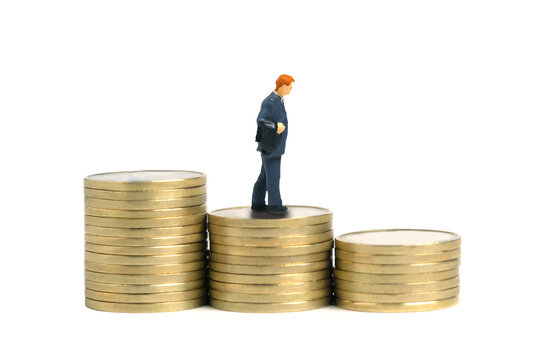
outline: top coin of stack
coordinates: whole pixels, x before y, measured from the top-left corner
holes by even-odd
[[[210,252],[210,302],[213,307],[224,310],[243,312],[286,312],[316,309],[330,304],[331,294],[331,251],[333,246],[332,213],[327,209],[303,206],[289,206],[285,215],[274,215],[261,211],[254,212],[248,207],[231,208],[218,210],[209,213]]]
[[[84,179],[85,209],[85,268],[86,306],[96,310],[119,312],[158,312],[184,310],[204,305],[207,301],[206,175],[201,173],[188,171],[132,171],[90,175]]]
[[[452,306],[458,303],[459,288],[460,236],[450,232],[427,230],[396,229],[390,230],[363,231],[346,234],[336,237],[336,268],[334,273],[336,305],[350,310],[380,312],[408,312],[434,310]]]

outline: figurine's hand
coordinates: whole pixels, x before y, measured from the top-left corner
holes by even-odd
[[[283,123],[280,122],[276,125],[278,125],[277,133],[280,134],[284,131],[285,131],[285,127]]]

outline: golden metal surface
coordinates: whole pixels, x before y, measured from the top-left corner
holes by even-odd
[[[459,295],[459,286],[457,286],[452,288],[443,290],[406,294],[384,294],[362,293],[351,292],[339,289],[334,289],[335,297],[338,298],[356,302],[390,303],[421,302],[439,300],[452,297],[455,297]]]
[[[232,246],[237,246],[274,247],[278,247],[300,245],[308,245],[327,241],[333,239],[333,231],[331,230],[323,233],[308,235],[296,235],[280,237],[249,237],[223,236],[214,234],[210,234],[211,241],[216,244]]]
[[[349,310],[369,312],[395,313],[408,312],[414,312],[438,310],[451,307],[457,304],[459,300],[459,296],[446,299],[432,301],[404,303],[370,303],[354,302],[335,298],[336,306]]]
[[[85,209],[85,214],[88,215],[101,217],[120,218],[132,219],[147,218],[177,217],[201,214],[206,212],[207,208],[206,204],[205,204],[195,206],[166,209],[144,210],[131,210],[109,209],[97,208],[86,206]]]
[[[312,281],[283,284],[236,284],[223,282],[212,280],[209,281],[210,288],[225,292],[241,293],[248,294],[269,294],[293,292],[301,292],[317,290],[331,287],[332,283],[331,279],[329,277],[323,279]]]
[[[330,251],[333,245],[333,240],[331,240],[319,243],[307,245],[299,245],[283,247],[252,247],[230,246],[215,244],[210,239],[210,248],[211,252],[214,252],[227,255],[248,256],[287,256],[304,255]]]
[[[168,293],[144,294],[125,294],[101,292],[85,289],[85,294],[86,298],[94,300],[117,303],[154,303],[173,302],[178,301],[198,299],[207,295],[208,291],[206,287],[197,289],[185,291]]]
[[[101,227],[89,225],[85,225],[85,230],[87,234],[110,237],[138,238],[149,237],[172,237],[193,234],[202,232],[206,230],[206,226],[203,224],[198,224],[196,225],[189,225],[178,227],[151,228],[145,229],[127,229],[119,228]]]
[[[210,298],[215,299],[232,302],[259,303],[282,303],[303,301],[319,299],[323,297],[329,297],[332,295],[332,291],[331,287],[322,289],[302,292],[290,293],[257,294],[234,293],[228,292],[224,292],[210,288]]]
[[[153,265],[166,264],[185,263],[203,260],[207,258],[207,250],[183,254],[166,255],[146,256],[124,255],[111,255],[101,254],[85,251],[85,260],[87,261],[106,264],[129,265]]]
[[[237,312],[260,313],[270,313],[289,312],[313,310],[331,305],[331,297],[325,297],[325,298],[313,300],[285,303],[254,303],[232,302],[224,301],[216,299],[210,299],[210,305],[213,307],[221,310]]]
[[[124,247],[131,246],[135,247],[144,246],[169,246],[189,244],[200,242],[206,242],[207,236],[207,232],[201,232],[197,233],[170,237],[162,237],[152,238],[148,237],[144,238],[131,238],[109,237],[89,234],[85,234],[85,241],[89,243],[110,246],[119,246]]]
[[[109,209],[120,210],[144,210],[167,209],[195,206],[205,204],[207,199],[207,195],[198,195],[198,196],[169,200],[133,200],[129,201],[115,200],[108,200],[85,197],[85,206],[89,207]]]
[[[206,287],[207,283],[207,277],[196,280],[179,283],[151,284],[125,284],[103,283],[87,280],[85,282],[85,287],[95,291],[128,294],[146,294],[163,293],[185,291]]]
[[[90,175],[84,178],[84,187],[88,188],[97,189],[123,191],[140,191],[151,190],[174,189],[201,186],[206,184],[206,175],[200,172],[180,170],[143,170],[141,171],[128,171],[96,174]]]
[[[274,275],[258,275],[238,274],[224,273],[210,270],[209,277],[212,280],[230,283],[245,284],[286,284],[302,282],[313,281],[331,277],[331,270],[324,270],[301,273],[294,273]]]
[[[226,264],[210,261],[210,269],[215,271],[236,274],[254,275],[261,274],[266,274],[270,275],[275,274],[281,274],[300,273],[309,272],[332,268],[332,263],[329,259],[321,261],[308,263],[295,264],[267,265],[244,265]]]
[[[196,196],[206,194],[207,189],[205,184],[201,186],[179,189],[150,190],[144,191],[123,191],[103,190],[88,188],[84,188],[84,194],[86,197],[110,200],[125,200],[129,201],[134,200],[160,200],[175,199]]]
[[[301,226],[301,227],[271,228],[252,228],[230,227],[215,225],[209,223],[208,230],[213,235],[248,237],[273,237],[288,236],[303,235],[318,234],[332,230],[332,222],[328,222],[322,224]]]
[[[332,213],[330,210],[318,207],[289,205],[286,213],[282,215],[277,215],[271,214],[265,211],[252,211],[250,207],[237,207],[215,210],[209,214],[209,223],[216,225],[247,228],[268,228],[295,227],[326,223],[332,221]]]
[[[375,274],[352,272],[338,269],[334,269],[334,277],[345,280],[351,281],[386,284],[395,284],[410,283],[434,281],[442,280],[452,278],[460,274],[458,268],[448,270],[423,273],[399,274]]]
[[[112,274],[144,274],[148,275],[157,274],[169,274],[183,272],[188,272],[203,269],[207,267],[207,261],[205,260],[192,262],[168,264],[154,265],[126,265],[104,264],[87,261],[85,261],[85,269],[96,272]]]
[[[242,265],[273,265],[286,264],[291,265],[295,264],[308,263],[332,259],[331,251],[327,251],[318,253],[292,256],[241,256],[227,255],[214,252],[210,253],[210,260],[220,263]]]
[[[362,273],[385,274],[398,274],[421,273],[449,270],[458,267],[460,263],[459,258],[435,263],[411,264],[392,264],[388,265],[382,264],[369,264],[353,263],[336,258],[335,265],[337,269]]]
[[[97,253],[113,255],[168,255],[189,253],[208,249],[206,241],[194,243],[181,245],[159,246],[130,246],[122,247],[105,245],[93,244],[85,241],[85,250]]]
[[[106,274],[85,270],[85,279],[88,280],[98,282],[118,284],[154,284],[177,283],[198,280],[206,276],[207,272],[205,268],[204,270],[200,270],[189,272],[185,272],[173,274],[153,275],[126,275]]]
[[[344,234],[336,237],[336,249],[367,254],[386,255],[415,255],[445,251],[459,248],[461,244],[461,238],[457,234],[443,231],[415,229],[387,229],[383,230],[378,230],[362,231]],[[418,234],[418,241],[414,240],[414,234]],[[425,240],[426,236],[434,239],[431,241]],[[385,240],[385,236],[391,236],[391,239]],[[442,234],[444,237],[444,241],[440,240]],[[402,241],[398,240],[402,237]],[[363,239],[364,235],[367,238]]]
[[[418,255],[385,255],[363,254],[336,249],[336,258],[351,262],[371,264],[409,264],[428,263],[432,263],[454,259],[460,256],[460,248],[441,252]]]
[[[334,278],[335,288],[352,292],[354,292],[388,294],[409,293],[424,292],[448,289],[460,285],[460,279],[458,275],[449,279],[435,281],[399,284],[384,284],[361,282],[356,282],[344,280],[338,278]]]
[[[149,303],[140,303],[134,304],[111,302],[106,302],[94,300],[86,298],[85,303],[88,308],[101,311],[129,313],[149,313],[166,312],[186,310],[196,308],[207,304],[208,300],[206,296],[198,299],[188,300],[173,302]]]
[[[129,219],[121,218],[98,217],[87,215],[85,217],[85,224],[102,227],[108,227],[133,229],[150,228],[176,227],[190,225],[203,224],[206,220],[206,214],[204,214],[176,217],[148,218]]]

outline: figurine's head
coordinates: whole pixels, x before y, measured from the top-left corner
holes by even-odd
[[[280,75],[276,81],[276,87],[275,91],[278,95],[282,97],[289,94],[292,88],[294,80],[292,76],[284,74]]]

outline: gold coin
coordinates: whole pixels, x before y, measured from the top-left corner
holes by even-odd
[[[206,215],[204,212],[203,214],[187,216],[177,217],[149,218],[130,219],[120,218],[97,217],[88,215],[85,216],[85,224],[102,227],[127,228],[135,229],[148,228],[176,227],[190,225],[203,224],[206,220]]]
[[[351,292],[339,289],[334,289],[335,297],[355,302],[391,303],[421,302],[439,300],[451,297],[455,297],[459,295],[459,286],[448,289],[436,291],[425,292],[406,294],[383,294],[363,293]]]
[[[268,247],[278,247],[298,245],[308,245],[322,242],[333,239],[333,230],[318,234],[304,235],[296,235],[280,237],[249,237],[223,236],[214,234],[210,234],[211,240],[214,243],[222,245],[235,246],[245,246]]]
[[[328,288],[333,284],[330,278],[325,278],[319,280],[286,284],[236,284],[210,280],[210,288],[225,292],[249,294],[272,294],[292,292],[304,292]]]
[[[101,217],[120,218],[132,219],[145,218],[177,217],[201,214],[206,212],[207,208],[206,204],[196,206],[167,209],[141,210],[131,210],[109,209],[96,208],[87,206],[85,209],[85,214],[88,215]]]
[[[86,261],[85,262],[85,269],[88,270],[102,273],[115,274],[145,274],[149,275],[154,274],[167,274],[183,272],[188,272],[203,269],[207,267],[207,261],[205,260],[192,262],[171,264],[151,265],[126,265],[104,264]]]
[[[326,269],[332,269],[332,262],[328,259],[322,261],[307,263],[296,264],[266,265],[242,265],[226,264],[210,261],[210,269],[220,272],[235,274],[244,274],[248,275],[263,274],[279,274],[300,273],[309,272]]]
[[[300,226],[302,227],[272,228],[251,228],[229,227],[214,225],[210,223],[208,228],[210,233],[213,234],[225,236],[252,237],[271,237],[288,236],[303,235],[318,234],[332,230],[332,222],[328,222],[323,224]]]
[[[177,283],[198,280],[205,277],[207,272],[205,268],[204,270],[200,270],[189,272],[184,272],[172,274],[150,275],[122,275],[101,273],[85,270],[85,279],[88,280],[98,282],[118,284],[154,284]]]
[[[114,293],[137,294],[146,294],[163,293],[185,291],[202,288],[207,286],[207,278],[201,278],[201,279],[179,283],[151,284],[132,284],[128,285],[124,284],[102,283],[88,280],[85,281],[86,288],[96,291]]]
[[[268,313],[289,312],[313,310],[331,305],[331,297],[325,297],[320,299],[304,301],[284,303],[255,303],[235,302],[231,302],[214,299],[210,299],[210,305],[213,307],[221,310],[237,312],[262,313]]]
[[[330,287],[322,289],[305,292],[270,294],[254,294],[236,293],[224,292],[210,288],[210,298],[215,299],[232,302],[261,303],[273,303],[294,302],[312,300],[318,299],[324,297],[331,297],[332,291]]]
[[[169,246],[189,244],[201,242],[206,242],[207,236],[207,232],[201,232],[192,234],[171,237],[143,238],[130,238],[108,237],[89,234],[85,234],[85,241],[89,243],[110,246],[131,246],[135,247],[144,246]]]
[[[101,311],[131,313],[150,313],[165,312],[186,310],[203,306],[207,304],[208,300],[206,296],[196,299],[172,302],[150,303],[138,303],[134,304],[113,302],[106,302],[94,300],[86,298],[85,303],[88,308]]]
[[[423,273],[397,274],[374,274],[353,272],[341,270],[336,268],[334,271],[334,277],[337,278],[350,281],[386,284],[395,284],[412,283],[433,281],[437,281],[452,278],[459,275],[459,270],[456,268],[444,271],[440,271]]]
[[[197,299],[207,295],[209,289],[205,288],[200,288],[192,290],[168,293],[146,294],[125,294],[101,292],[85,289],[86,298],[94,300],[118,303],[158,303],[179,301]]]
[[[342,299],[336,298],[336,306],[349,310],[369,312],[394,313],[407,312],[413,312],[438,310],[454,306],[458,303],[459,299],[458,297],[449,298],[440,300],[421,302],[399,303],[370,303],[354,302]]]
[[[286,264],[290,265],[295,264],[308,263],[332,259],[332,255],[330,251],[318,253],[292,256],[239,256],[220,254],[214,252],[210,253],[210,260],[220,263],[242,265],[271,265]]]
[[[422,273],[448,270],[459,267],[459,258],[440,262],[433,263],[411,264],[392,264],[388,265],[382,264],[365,264],[349,262],[336,258],[335,264],[336,268],[343,270],[363,273],[386,274],[399,274]]]
[[[182,254],[148,256],[124,255],[109,255],[96,253],[85,251],[85,260],[91,262],[107,264],[128,265],[153,265],[166,264],[185,263],[203,260],[207,259],[207,251],[199,251],[190,253]]]
[[[296,273],[272,275],[259,275],[237,274],[224,273],[210,270],[209,277],[212,280],[231,283],[244,284],[286,284],[311,281],[318,280],[331,277],[331,271],[326,269],[317,271],[301,273]]]
[[[132,246],[122,247],[103,245],[99,245],[85,242],[85,250],[97,253],[115,255],[165,255],[189,253],[208,249],[206,241],[182,245],[158,246],[151,246],[147,247],[143,246]]]
[[[460,256],[460,248],[441,252],[418,255],[385,255],[363,254],[336,249],[336,258],[350,262],[372,264],[407,264],[428,263],[432,263],[454,259]]]
[[[415,255],[445,251],[459,248],[461,244],[461,239],[459,235],[449,232],[430,230],[402,229],[392,229],[390,230],[381,230],[363,231],[344,234],[336,237],[336,249],[367,254],[384,255]]]
[[[145,210],[166,209],[195,206],[205,204],[207,199],[207,195],[198,195],[198,196],[169,200],[133,200],[129,201],[117,200],[108,200],[85,197],[85,206],[89,207],[122,210]]]
[[[205,184],[201,186],[179,189],[158,190],[142,191],[123,191],[103,190],[87,188],[84,189],[84,194],[86,197],[103,199],[108,200],[129,200],[127,201],[136,200],[158,200],[175,199],[196,196],[206,194],[207,189]]]
[[[458,275],[454,277],[449,279],[435,281],[399,284],[384,284],[355,282],[344,280],[337,278],[334,279],[335,287],[339,289],[354,292],[371,293],[388,294],[411,293],[434,291],[447,289],[460,285],[460,279]]]
[[[119,228],[101,227],[89,225],[85,225],[85,230],[88,234],[101,236],[112,237],[138,238],[147,237],[174,237],[176,236],[193,234],[202,232],[206,230],[205,224],[199,224],[195,225],[189,225],[178,227],[151,228],[145,229],[127,229]]]
[[[206,175],[199,172],[179,170],[144,170],[142,171],[129,171],[106,173],[90,175],[84,178],[84,187],[95,189],[123,191],[140,191],[151,190],[174,189],[194,187],[201,186],[206,184]]]
[[[287,256],[304,255],[330,251],[333,245],[333,240],[307,245],[301,245],[282,247],[251,247],[229,246],[215,244],[210,241],[210,246],[211,252],[214,252],[227,255],[248,256]]]
[[[287,212],[282,215],[277,215],[269,213],[265,211],[252,211],[250,207],[238,207],[215,210],[209,214],[209,223],[216,225],[246,228],[256,228],[295,227],[318,224],[327,223],[332,221],[332,212],[327,209],[317,207],[305,206],[287,206]]]

